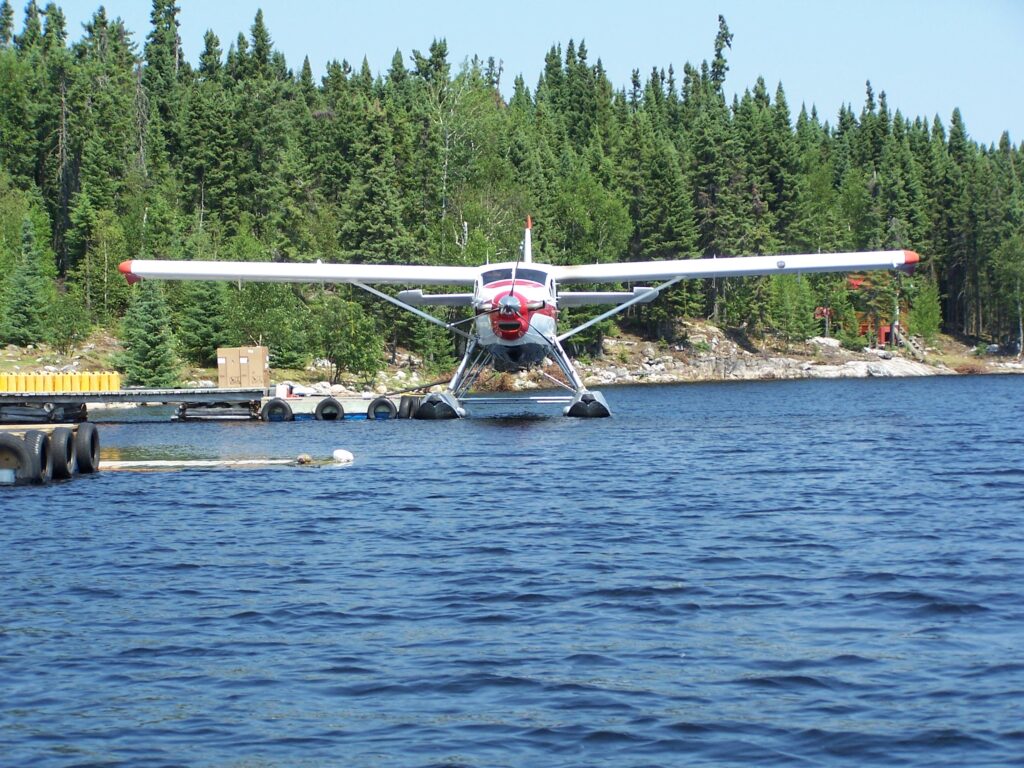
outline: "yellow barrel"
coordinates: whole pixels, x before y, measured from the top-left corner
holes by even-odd
[[[104,371],[99,374],[100,384],[100,391],[106,392],[111,390],[110,373],[106,371]]]
[[[80,392],[82,387],[81,376],[80,372],[73,372],[70,377],[70,386],[69,391],[74,392]]]
[[[0,373],[0,391],[6,392],[10,391],[10,386],[8,380],[10,374],[4,373]]]
[[[95,378],[96,378],[94,373],[92,371],[83,373],[83,391],[88,392],[93,392],[96,388]]]
[[[54,374],[50,373],[46,373],[44,376],[44,391],[52,393],[56,391],[56,383]]]
[[[26,392],[35,393],[39,391],[39,379],[37,374],[32,373],[27,375],[26,384]]]

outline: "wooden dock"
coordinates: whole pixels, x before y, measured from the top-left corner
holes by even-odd
[[[0,392],[0,405],[61,404],[98,404],[131,403],[175,404],[184,402],[195,403],[237,403],[260,402],[268,393],[268,389],[242,388],[198,388],[180,389],[174,388],[162,389],[124,388],[120,390],[87,392]]]
[[[0,423],[74,423],[88,420],[88,406],[107,407],[122,404],[176,405],[174,420],[243,420],[288,421],[298,418],[314,418],[318,420],[338,420],[346,418],[369,418],[377,420],[405,416],[409,409],[402,410],[396,398],[387,396],[335,397],[313,395],[281,398],[273,396],[273,390],[261,388],[168,388],[164,389],[126,388],[117,390],[84,392],[0,392]],[[410,398],[403,395],[402,402]]]

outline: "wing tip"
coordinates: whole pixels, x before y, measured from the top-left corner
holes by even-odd
[[[903,250],[904,258],[904,264],[909,265],[918,264],[920,261],[920,257],[918,253],[914,251],[910,250]]]
[[[119,264],[118,269],[125,277],[128,284],[131,285],[141,281],[143,279],[133,272],[133,260],[126,260]]]

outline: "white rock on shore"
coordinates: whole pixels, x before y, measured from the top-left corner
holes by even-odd
[[[686,362],[678,361],[641,364],[640,368],[627,369],[621,365],[602,366],[599,362],[581,366],[584,382],[589,386],[638,383],[671,383],[691,381],[736,380],[767,380],[813,378],[850,378],[923,376],[951,374],[951,369],[924,364],[894,356],[889,359],[865,360],[852,360],[839,363],[819,363],[784,357],[762,357],[754,355],[723,356],[703,356]]]

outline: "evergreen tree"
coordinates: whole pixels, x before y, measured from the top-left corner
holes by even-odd
[[[995,255],[994,264],[995,272],[999,281],[1000,293],[1007,319],[1005,337],[1013,340],[1019,358],[1024,350],[1024,231],[1019,231],[1002,241]]]
[[[175,341],[171,329],[170,317],[161,283],[147,280],[136,287],[124,319],[122,336],[124,349],[118,360],[118,366],[122,370],[126,384],[154,388],[176,387],[180,381],[180,367],[174,352]]]
[[[923,337],[926,343],[930,345],[935,343],[941,328],[941,307],[938,286],[931,280],[925,279],[915,292],[913,296],[908,320],[909,332]]]
[[[177,350],[184,360],[202,366],[215,365],[217,348],[226,345],[225,318],[225,295],[231,289],[222,282],[202,281],[190,281],[175,285],[169,299],[172,314],[173,330],[177,345]],[[208,230],[199,226],[191,233],[185,243],[185,257],[191,259],[208,260],[217,258],[213,238]]]
[[[40,13],[35,0],[29,0],[25,8],[25,16],[22,33],[14,36],[14,43],[17,49],[22,52],[29,52],[40,45],[42,37],[42,22]]]
[[[0,5],[0,47],[5,48],[9,46],[13,43],[13,32],[14,10],[9,0],[4,0]]]
[[[773,275],[770,279],[770,322],[773,328],[786,339],[792,341],[802,341],[813,336],[819,331],[814,318],[815,304],[809,278],[803,275]]]
[[[224,328],[224,296],[227,290],[223,283],[203,281],[183,283],[176,295],[173,329],[178,351],[183,359],[196,365],[205,366],[216,365],[216,349],[226,344],[226,334]]]
[[[33,223],[27,215],[23,220],[21,250],[15,269],[8,282],[8,293],[2,331],[5,342],[21,346],[43,342],[48,338],[50,331],[47,319],[53,293],[53,288],[44,275],[41,264],[43,256],[37,245]]]
[[[84,305],[84,301],[75,285],[71,284],[66,290],[57,294],[56,299],[49,312],[49,321],[51,329],[51,341],[58,352],[65,355],[70,354],[73,348],[88,337],[90,329],[90,319]]]
[[[144,53],[146,65],[143,71],[143,85],[156,110],[159,125],[172,158],[178,158],[178,119],[180,104],[180,81],[183,65],[178,16],[180,10],[177,5],[177,0],[152,0],[152,9],[150,17],[152,27],[147,37]]]

